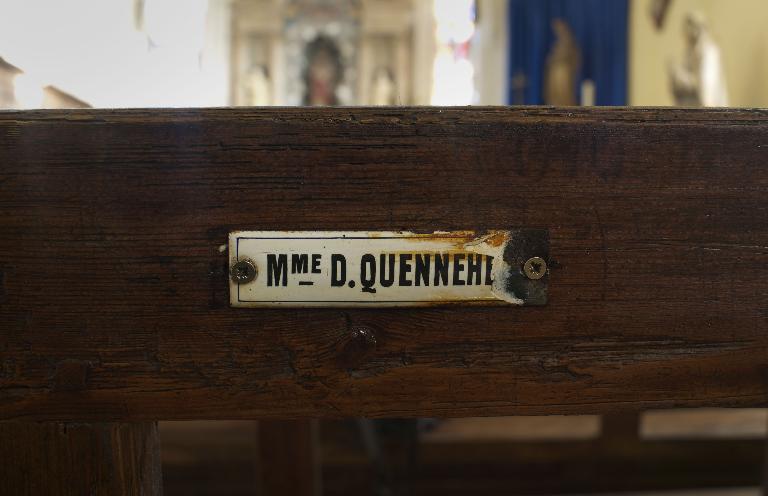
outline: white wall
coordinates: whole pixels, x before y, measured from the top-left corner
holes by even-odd
[[[138,31],[134,25],[133,0],[3,0],[0,21],[0,55],[24,71],[24,76],[17,79],[17,95],[27,107],[35,106],[39,88],[51,84],[96,107],[210,106],[226,105],[228,100],[228,0],[210,0],[211,15],[207,15],[209,0],[147,0],[145,31]],[[148,34],[157,45],[149,49]]]

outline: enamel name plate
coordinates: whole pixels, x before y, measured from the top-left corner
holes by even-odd
[[[231,305],[235,307],[380,307],[458,305],[544,305],[546,301],[548,278],[548,231],[534,229],[517,229],[480,232],[467,231],[422,233],[407,232],[237,231],[229,234],[229,284]]]

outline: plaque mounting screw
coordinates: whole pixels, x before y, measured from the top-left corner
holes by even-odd
[[[523,271],[526,277],[532,280],[538,280],[544,277],[547,271],[547,265],[545,260],[540,257],[532,257],[525,262],[523,266]]]
[[[249,260],[241,260],[232,265],[230,272],[231,279],[238,284],[244,284],[253,281],[256,277],[258,272],[255,265]]]

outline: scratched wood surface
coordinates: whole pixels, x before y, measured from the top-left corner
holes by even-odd
[[[755,110],[476,108],[471,109],[272,109],[12,111],[0,113],[0,419],[78,420],[82,421],[219,418],[607,413],[649,407],[766,405],[768,386],[768,112]],[[547,307],[380,309],[253,310],[228,307],[225,245],[229,230],[431,230],[496,229],[520,226],[549,229],[552,266]],[[359,327],[370,330],[376,338],[352,343]]]

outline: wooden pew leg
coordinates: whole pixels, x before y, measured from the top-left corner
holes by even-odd
[[[640,443],[640,418],[641,414],[637,412],[632,413],[610,414],[602,416],[601,441],[608,444],[621,444],[625,445],[632,444]]]
[[[40,494],[57,495],[108,494],[158,496],[162,494],[160,447],[156,422],[132,423],[114,423],[0,422],[0,494]]]
[[[766,438],[764,442],[763,464],[762,471],[762,483],[761,492],[762,496],[768,496],[768,438]]]
[[[321,467],[319,449],[319,425],[317,420],[263,420],[258,422],[257,485],[257,494],[268,496],[279,495],[304,496],[319,496],[321,492]]]

